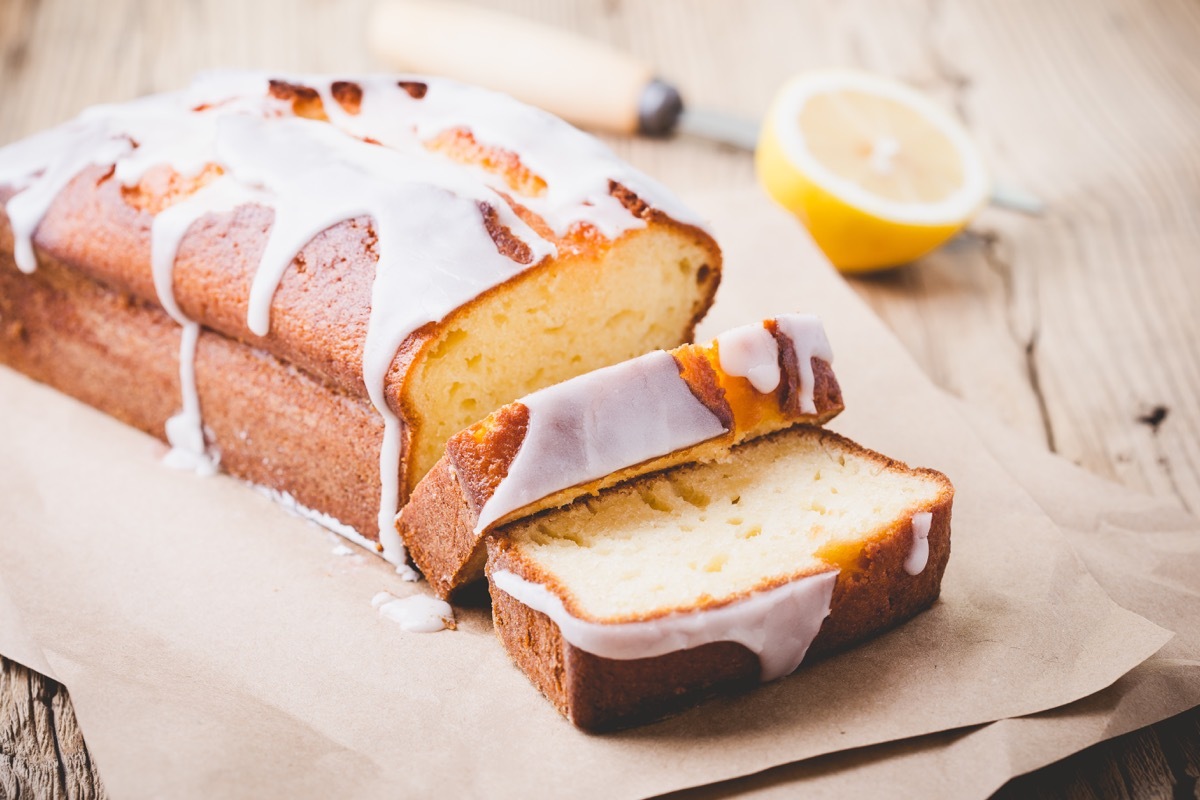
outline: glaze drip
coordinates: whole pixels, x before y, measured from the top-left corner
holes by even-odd
[[[671,614],[641,621],[607,623],[584,620],[571,614],[557,595],[546,587],[505,570],[497,570],[490,576],[494,585],[528,607],[547,615],[558,627],[563,638],[577,648],[606,659],[629,660],[654,657],[715,642],[727,641],[739,643],[759,656],[763,683],[788,675],[800,665],[830,611],[832,596],[838,574],[836,570],[796,579],[770,589],[755,592],[721,606]]]
[[[814,357],[831,364],[833,358],[832,349],[821,322],[816,316],[807,314],[791,314],[775,317],[777,329],[791,340],[796,356],[796,365],[800,379],[799,398],[799,406],[802,413],[815,415],[816,409],[814,400],[815,376],[811,361]]]
[[[182,410],[166,422],[166,435],[172,449],[164,461],[170,466],[194,471],[202,475],[210,475],[216,472],[218,460],[206,447],[195,370],[195,359],[201,325],[186,317],[179,308],[173,290],[174,265],[182,239],[194,223],[207,214],[227,211],[256,198],[255,194],[228,178],[219,178],[189,197],[169,207],[155,216],[151,230],[151,269],[157,296],[162,307],[182,328],[179,362]]]
[[[782,379],[782,355],[777,341],[764,324],[744,325],[717,336],[719,365],[723,371],[731,375],[748,379],[757,392],[764,394],[776,391]],[[786,314],[774,318],[776,329],[791,342],[795,361],[793,365],[800,379],[799,404],[802,413],[815,414],[815,377],[810,360],[815,357],[832,364],[832,350],[820,321],[816,316],[805,314]]]
[[[6,202],[5,208],[14,236],[14,258],[18,268],[28,274],[36,270],[36,259],[32,244],[32,238],[43,217],[58,194],[80,171],[93,164],[111,164],[133,148],[128,140],[114,139],[100,126],[79,121],[56,128],[30,140],[25,140],[0,151],[0,184],[16,185],[20,190]],[[28,157],[40,155],[43,148],[61,153],[61,157],[32,160]],[[23,172],[30,162],[37,164],[37,178]]]
[[[747,378],[756,391],[765,394],[777,390],[781,380],[778,342],[762,324],[753,324],[731,329],[717,337],[718,356],[721,369],[730,375]]]
[[[400,599],[388,592],[380,592],[372,598],[371,604],[384,618],[396,623],[406,632],[427,633],[437,632],[456,625],[452,607],[446,602],[421,594],[415,594]]]
[[[919,512],[913,516],[911,521],[912,533],[912,546],[909,554],[904,563],[904,570],[911,575],[919,575],[927,567],[929,552],[928,537],[930,530],[932,518],[932,512]]]

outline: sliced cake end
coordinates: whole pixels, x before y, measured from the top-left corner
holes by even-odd
[[[941,473],[908,467],[829,432],[802,426],[741,444],[726,461],[682,466],[638,479],[555,510],[510,524],[489,541],[489,570],[495,627],[512,658],[560,711],[583,729],[602,729],[645,721],[685,706],[710,693],[787,675],[809,654],[843,647],[910,617],[934,602],[949,555],[952,486]]]

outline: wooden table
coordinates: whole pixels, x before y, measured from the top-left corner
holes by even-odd
[[[989,209],[951,246],[903,270],[851,281],[941,387],[998,415],[1016,432],[1099,474],[1200,511],[1200,317],[1200,119],[1200,5],[1192,0],[827,1],[629,0],[495,0],[491,4],[612,42],[650,59],[695,103],[755,116],[763,113],[776,87],[793,72],[828,65],[856,66],[895,75],[946,101],[971,127],[1000,177],[1033,191],[1050,204],[1036,219]],[[338,72],[373,68],[361,44],[366,0],[216,0],[181,3],[144,0],[0,0],[0,143],[68,118],[85,105],[180,86],[199,68],[223,66]],[[0,796],[91,796],[104,794],[62,686],[0,659]],[[1004,796],[1200,797],[1200,708],[1099,746],[1005,786]],[[753,184],[750,157],[698,141],[613,141],[620,154],[682,192]]]

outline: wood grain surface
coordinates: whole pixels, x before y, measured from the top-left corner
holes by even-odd
[[[968,124],[1000,178],[1033,191],[1049,204],[1045,214],[1033,218],[989,208],[958,240],[914,266],[850,283],[893,329],[937,384],[999,416],[1019,435],[1041,443],[1094,472],[1200,512],[1200,131],[1200,4],[1192,0],[896,0],[759,0],[735,3],[724,0],[493,0],[487,4],[611,42],[649,59],[695,104],[759,117],[782,80],[803,69],[833,65],[861,67],[897,76],[940,98]],[[181,86],[198,68],[253,67],[315,71],[376,69],[363,47],[366,0],[191,0],[0,0],[0,144],[68,118],[85,105]],[[0,797],[93,797],[105,794],[62,686],[0,658]],[[1005,786],[1003,797],[1200,797],[1200,709],[1181,716],[1101,745]],[[699,140],[611,141],[621,155],[682,192],[753,184],[750,157]]]

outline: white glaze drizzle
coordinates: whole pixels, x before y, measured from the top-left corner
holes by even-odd
[[[621,469],[721,435],[728,430],[721,420],[696,398],[681,376],[675,358],[661,349],[625,362],[588,373],[528,395],[520,401],[529,410],[528,429],[506,475],[479,511],[475,529],[477,534],[508,513],[559,490],[594,480]]]
[[[399,624],[402,629],[409,632],[426,633],[441,631],[454,624],[455,619],[452,607],[444,601],[422,594],[416,594],[403,598],[398,598],[388,592],[380,592],[375,595],[371,603],[383,617]]]
[[[383,315],[406,335],[526,268],[498,252],[481,219],[480,202],[493,206],[500,221],[530,248],[533,264],[555,253],[554,245],[539,238],[496,193],[452,163],[434,160],[426,153],[403,153],[351,139],[328,124],[303,119],[265,120],[242,116],[224,119],[216,132],[220,160],[240,179],[269,191],[274,196],[275,220],[251,289],[248,327],[259,336],[268,334],[270,305],[280,280],[298,252],[318,233],[342,221],[360,216],[371,216],[379,240],[372,322]],[[428,235],[439,223],[457,234],[446,238]],[[387,279],[398,268],[404,282],[399,291]],[[380,293],[379,282],[390,284]]]
[[[200,325],[186,317],[179,308],[173,290],[174,266],[181,240],[193,224],[206,214],[230,210],[244,203],[257,199],[257,195],[229,178],[222,177],[154,216],[151,232],[151,269],[157,295],[161,306],[182,328],[179,362],[182,410],[166,422],[166,435],[172,449],[164,460],[168,466],[195,471],[199,475],[213,475],[217,468],[217,459],[206,448],[195,370],[195,361]]]
[[[285,511],[314,523],[373,553],[377,552],[376,543],[365,538],[352,527],[325,513],[316,511],[300,503],[289,493],[258,484],[246,483],[250,488],[281,506]]]
[[[332,125],[289,117],[289,104],[267,96],[268,74],[226,72],[203,75],[187,91],[151,97],[121,105],[90,108],[76,120],[0,150],[0,181],[19,190],[5,205],[15,234],[16,263],[27,272],[36,267],[31,238],[54,198],[73,177],[90,164],[110,165],[121,184],[135,185],[152,166],[164,165],[187,177],[214,162],[222,167],[227,179],[275,210],[275,222],[253,286],[247,324],[262,336],[269,330],[270,305],[279,281],[299,250],[321,231],[353,216],[370,215],[381,236],[363,369],[369,395],[386,422],[381,464],[380,538],[385,556],[402,567],[406,556],[392,522],[398,503],[402,425],[388,404],[383,382],[402,341],[423,323],[441,319],[468,300],[555,251],[523,223],[498,193],[511,191],[500,176],[427,153],[423,144],[448,129],[468,129],[479,144],[514,151],[548,186],[542,197],[521,199],[561,234],[576,222],[587,222],[610,237],[645,224],[609,195],[609,180],[618,182],[679,221],[704,227],[702,222],[657,184],[619,161],[603,144],[549,115],[491,92],[425,76],[373,76],[352,78],[364,91],[359,115],[347,114],[331,96],[332,80],[310,75],[282,79],[318,90]],[[479,202],[486,202],[532,255],[530,263],[518,265],[498,253],[482,222]],[[203,436],[193,389],[184,379],[183,413],[168,428],[181,453],[203,450]],[[175,308],[163,256],[154,274],[160,298],[184,327],[184,351],[199,335]],[[161,239],[175,248],[195,217],[181,210]],[[427,92],[419,101],[395,84],[399,80],[425,83]],[[193,361],[181,350],[181,379]],[[428,237],[429,230],[453,231],[454,236]]]
[[[165,434],[171,449],[163,458],[163,463],[171,468],[195,472],[198,476],[207,477],[216,473],[220,459],[207,449],[195,377],[195,360],[200,330],[199,323],[185,322],[182,326],[180,343],[179,366],[182,409],[165,422]]]
[[[0,150],[0,184],[13,184],[20,190],[6,202],[5,208],[14,236],[14,259],[21,272],[32,273],[37,267],[31,239],[43,217],[58,194],[80,171],[93,164],[111,164],[133,148],[127,139],[112,139],[105,127],[82,120],[76,120]],[[33,179],[28,170],[31,164],[40,175]]]
[[[19,268],[30,273],[37,267],[32,247],[33,234],[58,193],[81,171],[91,165],[111,166],[118,181],[127,186],[136,185],[151,166],[167,165],[182,176],[193,176],[214,160],[214,127],[218,114],[189,112],[196,102],[194,91],[151,95],[124,104],[91,106],[73,120],[0,149],[0,185],[8,184],[19,190],[5,205],[14,234],[14,255]],[[270,103],[261,95],[257,98],[242,97],[230,100],[222,113],[261,109]]]
[[[524,165],[546,182],[546,192],[540,197],[520,196],[519,201],[543,217],[560,237],[576,222],[588,222],[609,238],[635,227],[644,227],[644,221],[634,218],[609,191],[609,180],[616,181],[676,220],[706,229],[707,223],[656,182],[624,164],[605,144],[544,111],[514,103],[508,96],[482,88],[415,75],[403,76],[369,75],[353,79],[363,92],[358,114],[347,113],[333,97],[329,82],[313,79],[306,84],[318,87],[327,114],[332,122],[359,137],[368,137],[401,151],[419,146],[454,128],[468,128],[477,142],[519,154]],[[397,91],[397,79],[425,83],[428,89],[420,100]],[[501,176],[490,174],[483,178],[494,188],[507,193],[513,192]]]
[[[136,186],[150,169],[165,164],[182,176],[196,175],[215,160],[215,126],[221,114],[186,112],[197,102],[190,91],[145,97],[126,104],[99,106],[86,109],[80,117],[106,127],[110,136],[130,139],[138,144],[114,163],[114,176],[124,187]],[[266,105],[261,99],[256,102],[244,98],[226,107],[225,114],[237,110],[248,113],[261,111]]]
[[[355,529],[330,515],[310,508],[302,504],[289,493],[258,484],[247,483],[251,488],[280,505],[286,511],[307,520],[336,534],[375,555],[380,555],[380,545],[364,536]],[[420,579],[419,573],[405,562],[394,564],[396,573],[404,580],[414,582]]]
[[[670,614],[649,620],[618,623],[603,623],[580,619],[567,611],[561,599],[542,584],[529,581],[507,570],[497,570],[490,576],[494,585],[528,607],[547,615],[558,627],[564,639],[579,649],[604,658],[627,660],[652,657],[722,641],[736,642],[755,653],[761,662],[761,681],[770,681],[788,675],[799,666],[829,613],[838,571],[834,570],[790,581],[777,587],[757,592],[719,607]]]
[[[747,378],[758,392],[765,394],[776,390],[782,378],[778,341],[763,325],[748,325],[732,329],[717,337],[719,362],[722,370],[731,375]],[[775,318],[776,328],[792,342],[798,373],[800,377],[799,402],[802,413],[816,414],[813,396],[815,380],[811,363],[814,356],[831,363],[832,351],[820,320],[812,314],[787,314]]]
[[[811,361],[814,356],[832,365],[832,349],[820,320],[816,316],[807,314],[789,314],[775,317],[777,328],[791,340],[795,351],[798,371],[800,379],[799,396],[799,406],[802,413],[815,415],[816,409],[814,401],[815,377]]]
[[[717,338],[719,364],[723,371],[734,376],[747,378],[757,391],[764,394],[775,391],[781,382],[778,344],[774,336],[761,324],[752,324],[735,328],[720,334]]]
[[[920,574],[927,565],[929,553],[928,537],[930,530],[932,518],[932,512],[919,512],[913,516],[911,521],[912,533],[912,546],[909,554],[904,563],[904,568],[907,573],[914,576]]]

